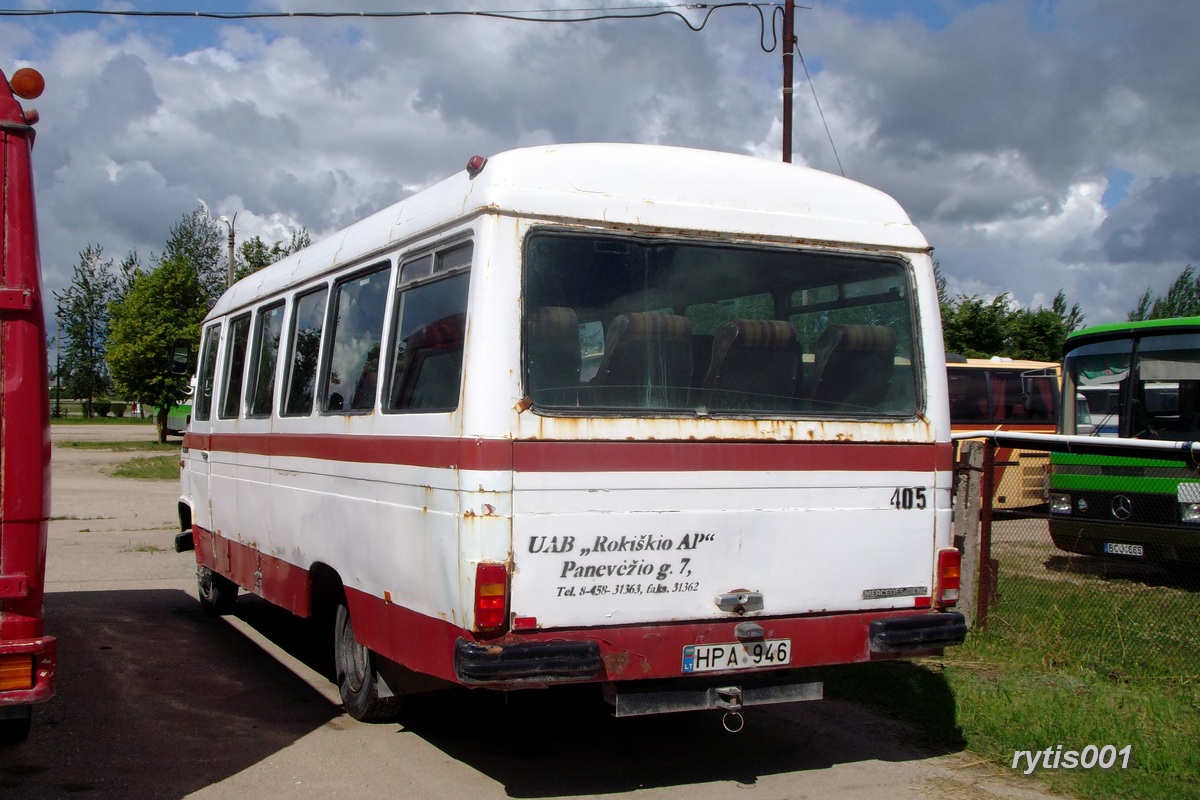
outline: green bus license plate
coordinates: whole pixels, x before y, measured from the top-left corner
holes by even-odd
[[[785,666],[790,663],[791,647],[791,639],[784,639],[745,643],[740,642],[697,645],[688,645],[684,647],[682,669],[685,674],[725,670],[749,669],[768,666]]]
[[[1117,543],[1110,542],[1104,544],[1104,552],[1110,554],[1141,557],[1144,556],[1144,546],[1139,544]]]

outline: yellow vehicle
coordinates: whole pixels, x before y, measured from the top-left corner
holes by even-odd
[[[1061,368],[1058,363],[995,357],[988,359],[967,358],[947,353],[948,385],[952,431],[1004,430],[1049,433],[1056,433],[1061,382]],[[1045,478],[1049,460],[1048,452],[999,447],[995,450],[993,509],[1006,511],[1029,510],[1044,506],[1046,502]]]

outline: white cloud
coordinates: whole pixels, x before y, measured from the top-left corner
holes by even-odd
[[[0,20],[0,49],[42,70],[48,81],[35,153],[46,282],[51,289],[65,284],[80,248],[98,242],[112,258],[160,250],[170,227],[202,201],[217,213],[238,213],[239,236],[286,239],[288,226],[302,225],[319,237],[458,170],[468,157],[529,144],[591,140],[659,142],[745,152],[777,160],[781,151],[780,54],[760,51],[758,15],[746,10],[716,12],[699,35],[672,19],[565,25],[458,19],[278,21],[259,23],[73,19]],[[1199,251],[1200,150],[1193,145],[1200,115],[1191,38],[1200,27],[1200,5],[1182,0],[1134,5],[1114,0],[943,2],[936,27],[921,21],[929,5],[913,0],[906,15],[888,15],[898,4],[833,4],[797,14],[798,39],[824,113],[823,123],[796,61],[794,160],[847,175],[894,194],[934,244],[952,291],[989,296],[1008,291],[1021,303],[1043,304],[1061,288],[1097,323],[1121,318],[1148,286],[1161,293]],[[1134,175],[1127,196],[1106,213],[1099,200],[1114,169]],[[356,8],[418,9],[428,4],[379,1]],[[315,0],[278,6],[328,8]]]

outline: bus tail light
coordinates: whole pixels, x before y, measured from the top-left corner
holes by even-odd
[[[937,587],[935,595],[938,606],[954,606],[959,599],[960,593],[961,569],[961,555],[957,549],[952,548],[939,550],[937,560]]]
[[[505,564],[491,564],[478,564],[476,572],[475,604],[475,629],[480,630],[492,630],[505,627],[507,620],[507,612],[508,576]]]

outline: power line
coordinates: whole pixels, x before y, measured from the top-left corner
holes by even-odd
[[[640,20],[665,17],[673,17],[684,23],[692,32],[702,32],[715,12],[735,8],[753,9],[760,18],[760,49],[765,53],[773,53],[780,45],[779,25],[784,14],[783,6],[778,3],[728,2],[715,4],[701,3],[676,4],[669,6],[637,6],[558,9],[492,10],[360,11],[311,11],[289,12],[252,11],[244,12],[194,11],[148,11],[113,9],[0,9],[0,17],[42,17],[77,16],[144,18],[206,19],[225,21],[284,19],[408,19],[462,17],[551,24],[563,24],[623,20]],[[793,47],[802,65],[841,174],[845,174],[811,78],[797,43],[793,41]],[[694,23],[683,11],[703,11],[699,23]],[[575,16],[536,16],[570,14]],[[794,7],[811,10],[807,5]],[[770,38],[768,42],[768,16]]]
[[[765,41],[765,15],[762,9],[778,7],[775,3],[729,2],[713,4],[697,3],[668,6],[639,6],[562,9],[496,10],[471,11],[463,10],[390,11],[308,11],[286,12],[250,11],[245,12],[193,11],[147,11],[112,9],[0,9],[0,17],[96,16],[102,17],[151,18],[188,18],[222,20],[288,19],[396,19],[458,17],[472,17],[524,22],[555,23],[571,23],[675,17],[695,32],[702,31],[715,11],[733,8],[750,8],[758,11],[764,30],[760,42]],[[680,10],[704,12],[699,24],[695,24]],[[534,15],[573,14],[583,16],[553,17]]]
[[[841,176],[845,178],[845,172],[841,162],[830,130],[815,90],[815,86],[808,71],[806,63],[800,50],[797,43],[795,51],[800,61],[810,88],[819,115],[830,143],[836,161],[838,165]]]

